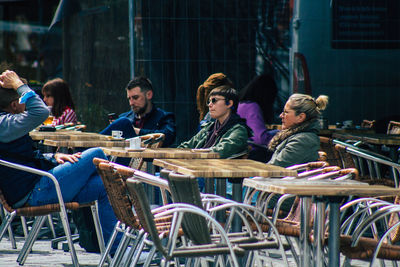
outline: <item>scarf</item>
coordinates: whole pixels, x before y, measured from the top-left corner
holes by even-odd
[[[268,148],[269,150],[274,151],[279,144],[289,137],[297,133],[307,131],[310,126],[317,120],[313,119],[312,120],[306,121],[300,124],[288,129],[283,130],[279,132],[273,137],[269,143]]]
[[[239,123],[246,126],[245,121],[241,118],[235,113],[232,113],[222,124],[217,120],[215,121],[213,127],[210,127],[207,137],[207,139],[205,143],[202,148],[208,148],[214,146],[217,142],[217,140],[231,128],[235,125]]]

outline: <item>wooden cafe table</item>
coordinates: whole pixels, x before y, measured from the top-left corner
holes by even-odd
[[[202,152],[198,150],[193,149],[181,148],[145,148],[133,150],[126,147],[102,147],[103,152],[107,155],[115,157],[135,158],[154,159],[158,158],[161,159],[215,159],[219,158],[219,154],[215,152]],[[148,167],[148,172],[152,172]],[[150,168],[152,164],[150,163]]]
[[[52,140],[63,140],[86,141],[91,141],[96,140],[109,141],[113,140],[111,136],[104,135],[97,133],[88,132],[84,132],[68,130],[58,130],[54,132],[39,131],[35,130],[29,133],[30,137],[35,141],[40,141],[49,139]]]
[[[150,148],[134,149],[130,149],[127,147],[116,147],[112,148],[108,147],[102,147],[105,154],[117,157],[137,158],[149,158],[156,159],[154,158],[171,159],[210,159],[215,158],[213,159],[219,158],[219,154],[215,152],[202,152],[191,149],[181,148]]]
[[[106,140],[84,140],[86,138],[83,138],[83,140],[58,140],[45,139],[43,142],[44,145],[61,148],[61,147],[70,148],[80,148],[101,147],[125,147],[129,146],[129,141],[123,140],[119,141],[119,140],[114,141]]]
[[[395,162],[399,161],[398,160],[398,149],[400,145],[400,135],[388,134],[381,134],[377,133],[373,134],[354,134],[344,133],[334,133],[332,137],[337,139],[344,140],[355,140],[370,144],[376,146],[380,146],[384,145],[388,147],[390,150],[390,158]]]
[[[310,248],[308,239],[310,232],[309,226],[311,198],[313,198],[317,205],[317,214],[315,218],[314,229],[315,236],[322,236],[323,230],[325,209],[322,208],[325,202],[330,206],[329,219],[329,239],[328,243],[329,251],[329,267],[336,267],[340,265],[339,238],[339,230],[340,226],[339,215],[339,206],[343,199],[349,196],[370,197],[400,195],[400,189],[378,185],[369,185],[365,183],[350,180],[340,181],[325,180],[313,181],[303,180],[305,179],[293,180],[267,179],[261,177],[257,177],[252,179],[245,179],[243,184],[249,187],[256,188],[263,191],[282,194],[292,194],[300,196],[301,204],[300,241],[302,252],[300,259],[300,266],[304,267],[313,266],[323,266],[323,258],[321,238],[314,237],[314,256],[315,264],[311,265]]]
[[[145,148],[134,150],[130,149],[126,147],[101,147],[104,153],[113,157],[136,158],[141,158],[148,159],[146,166],[146,172],[154,174],[155,170],[153,164],[153,159],[157,158],[166,159],[215,159],[219,158],[219,154],[215,152],[209,151],[205,152],[201,150],[182,148]],[[148,189],[147,193],[149,197],[150,202],[153,202],[155,198],[155,192]]]
[[[182,174],[205,178],[222,178],[226,179],[229,178],[233,180],[232,191],[232,197],[234,201],[242,202],[242,182],[245,177],[261,176],[266,177],[274,177],[297,176],[297,171],[290,170],[277,166],[271,165],[248,159],[166,159],[155,159],[153,164]],[[240,224],[237,218],[235,218],[233,230],[236,231],[240,231]],[[221,185],[217,182],[217,194],[223,195],[221,191]]]

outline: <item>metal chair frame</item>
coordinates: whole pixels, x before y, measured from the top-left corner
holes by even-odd
[[[30,207],[33,209],[40,209],[41,207],[45,207],[53,212],[59,212],[61,220],[63,226],[72,260],[73,266],[80,266],[76,255],[76,251],[72,241],[71,232],[66,211],[66,207],[73,209],[80,208],[80,203],[64,203],[58,181],[51,173],[14,163],[3,160],[0,160],[0,165],[19,170],[39,175],[48,177],[54,184],[58,199],[58,203],[35,207]],[[40,230],[47,217],[46,214],[50,211],[46,211],[43,215],[43,211],[39,211],[35,213],[35,211],[31,211],[33,216],[38,216],[35,221],[22,249],[19,254],[17,261],[22,266],[25,262],[27,257],[30,252]],[[12,221],[18,213],[23,211],[24,207],[20,209],[16,209],[10,210],[10,212],[5,218],[0,227],[0,237],[2,237]],[[104,241],[101,232],[100,223],[98,217],[97,209],[92,206],[92,212],[94,216],[94,220],[97,236],[99,243],[100,249],[104,251]]]

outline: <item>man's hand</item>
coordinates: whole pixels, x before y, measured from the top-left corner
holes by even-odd
[[[66,162],[67,161],[73,163],[78,162],[79,158],[81,158],[81,152],[77,152],[79,153],[72,154],[56,153],[54,156],[55,160],[56,158],[57,163],[62,164]]]
[[[0,76],[0,86],[4,88],[10,88],[16,90],[21,86],[23,85],[23,83],[18,76],[14,71],[6,70]]]

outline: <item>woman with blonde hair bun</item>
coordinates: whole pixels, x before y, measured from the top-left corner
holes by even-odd
[[[299,164],[318,160],[318,151],[320,147],[320,143],[318,135],[320,128],[319,118],[322,110],[324,110],[328,103],[328,96],[322,95],[315,99],[309,95],[301,94],[292,94],[286,103],[283,111],[280,115],[282,122],[282,130],[273,137],[269,144],[269,148],[273,153],[271,160],[267,163],[283,167],[287,167],[295,164]]]

